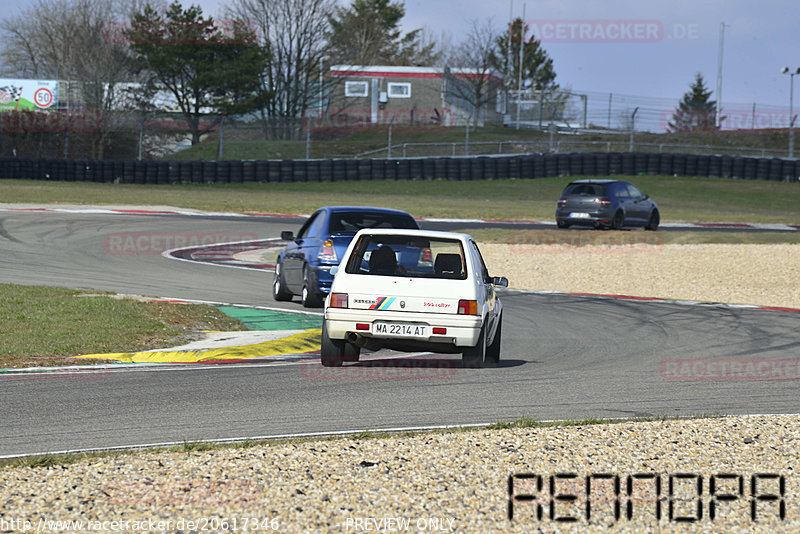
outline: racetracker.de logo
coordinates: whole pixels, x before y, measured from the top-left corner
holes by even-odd
[[[532,20],[528,21],[529,32],[538,40],[544,43],[560,42],[565,43],[644,43],[659,42],[665,40],[665,32],[663,23],[658,20],[608,20],[586,19],[584,20]]]
[[[119,232],[106,234],[104,240],[104,247],[107,253],[113,255],[158,255],[165,251],[180,248],[239,243],[245,241],[252,241],[257,239],[256,234],[240,233],[210,232]]]
[[[188,21],[171,21],[151,20],[139,21],[131,20],[129,21],[110,21],[105,24],[102,31],[102,35],[105,41],[110,44],[141,45],[196,44],[204,45],[213,44],[254,44],[259,42],[259,28],[254,22],[235,20],[215,20],[210,24],[204,22]]]
[[[762,381],[795,380],[800,379],[800,358],[738,358],[727,357],[723,358],[673,358],[662,360],[660,367],[660,372],[662,379],[670,381]]]
[[[376,380],[439,380],[452,379],[455,375],[458,364],[455,360],[447,359],[428,359],[424,360],[406,359],[389,359],[383,360],[362,361],[354,365],[347,365],[340,367],[324,367],[318,363],[301,366],[301,377],[310,380],[337,380],[341,381]]]
[[[28,371],[24,370],[0,373],[0,381],[5,380],[93,380],[106,379],[110,377],[111,371],[105,367],[99,366],[95,369],[83,367],[69,366],[71,367],[55,368],[51,370],[41,371]]]
[[[513,253],[518,254],[626,254],[658,253],[662,251],[664,246],[664,239],[662,234],[658,232],[595,232],[588,230],[544,230],[540,231],[528,230],[510,231],[508,242]]]
[[[789,127],[792,115],[789,109],[777,107],[764,109],[754,107],[747,110],[746,108],[732,109],[725,108],[721,109],[720,128],[727,130],[745,130],[749,129],[756,130],[785,129]],[[683,126],[692,127],[709,125],[709,117],[711,117],[710,127],[714,122],[714,114],[705,109],[692,112],[684,113],[682,117]],[[675,119],[673,110],[666,110],[661,113],[659,126],[663,129],[669,129],[671,124]]]

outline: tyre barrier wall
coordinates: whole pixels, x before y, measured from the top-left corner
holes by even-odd
[[[65,160],[0,158],[0,179],[22,179],[144,184],[163,184],[190,183],[195,184],[265,182],[321,182],[367,180],[487,180],[512,178],[527,179],[563,176],[657,175],[797,182],[800,178],[800,159],[746,157],[742,156],[644,153],[604,153],[549,153],[528,155],[386,159],[282,160],[254,161],[184,162],[85,160]]]

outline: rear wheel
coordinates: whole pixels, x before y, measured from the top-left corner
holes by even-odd
[[[611,229],[617,230],[621,230],[624,225],[624,213],[619,209],[614,215],[611,225]]]
[[[658,210],[653,210],[649,218],[648,223],[645,227],[646,230],[651,231],[656,231],[660,223],[660,215]]]
[[[321,353],[320,351],[322,365],[326,367],[337,367],[342,365],[344,353],[344,348],[345,344],[344,340],[334,340],[329,338],[327,331],[326,322],[324,319],[323,322],[321,337]]]
[[[464,368],[482,368],[487,351],[485,335],[485,324],[481,329],[478,341],[475,347],[471,347],[464,350],[462,354],[462,363]]]
[[[565,221],[561,220],[557,220],[557,227],[560,228],[569,228],[570,224]]]
[[[348,362],[355,362],[359,361],[360,355],[360,347],[352,343],[344,342],[342,360]]]
[[[485,363],[497,364],[500,359],[501,342],[502,324],[502,313],[499,318],[494,338],[491,344],[487,347],[485,357]]]
[[[275,274],[273,282],[273,298],[277,301],[290,301],[292,298],[292,293],[286,289],[285,283],[283,279],[281,263],[277,261],[275,268]]]
[[[322,300],[321,295],[315,284],[312,283],[310,279],[308,266],[306,264],[303,268],[303,283],[301,293],[301,301],[303,306],[307,308],[322,307]]]

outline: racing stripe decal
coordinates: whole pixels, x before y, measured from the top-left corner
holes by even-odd
[[[396,297],[377,297],[375,304],[371,305],[368,309],[381,310],[387,310],[396,299]]]

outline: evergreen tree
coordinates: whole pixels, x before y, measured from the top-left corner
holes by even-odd
[[[522,89],[534,89],[538,91],[558,88],[554,83],[556,76],[553,66],[553,61],[533,34],[525,42],[524,37],[527,33],[529,27],[521,18],[517,18],[509,25],[510,39],[510,50],[509,46],[509,33],[504,33],[497,36],[495,41],[496,49],[492,54],[492,63],[494,68],[502,74],[508,88],[514,90],[518,89],[520,69],[519,55],[521,46],[523,46],[522,79]]]
[[[672,121],[668,123],[668,131],[675,132],[686,132],[716,130],[716,101],[709,99],[713,91],[706,88],[702,74],[698,72],[695,76],[695,80],[690,86],[690,90],[686,92],[672,116]]]
[[[435,45],[431,43],[426,45],[422,43],[421,29],[417,29],[403,35],[398,25],[405,14],[405,8],[403,2],[392,2],[388,0],[353,0],[349,8],[338,7],[329,19],[331,29],[327,36],[330,45],[329,52],[335,62],[353,65],[432,65],[436,60]]]
[[[245,113],[257,109],[265,104],[269,96],[262,88],[261,80],[269,58],[268,51],[258,45],[254,34],[246,22],[233,22],[232,35],[225,35],[216,26],[212,18],[204,18],[200,6],[185,8],[176,0],[168,8],[163,17],[148,4],[134,18],[132,26],[128,33],[133,53],[141,68],[148,76],[148,80],[139,96],[141,102],[152,106],[153,96],[164,89],[170,93],[187,123],[194,144],[198,143],[202,134],[207,133],[225,116]],[[155,111],[169,111],[156,105]],[[208,122],[209,116],[216,118]]]

